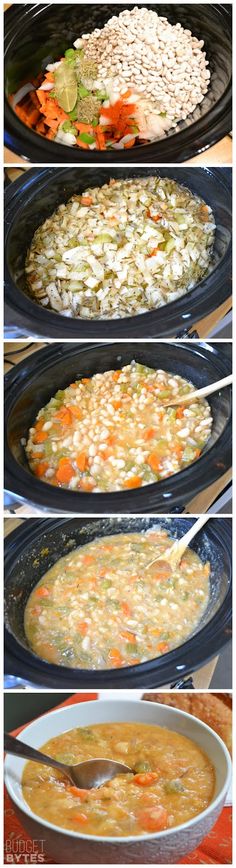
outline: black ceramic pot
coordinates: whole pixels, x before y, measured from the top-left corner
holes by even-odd
[[[162,481],[133,490],[108,493],[88,493],[71,491],[58,488],[43,482],[31,473],[21,441],[27,434],[38,412],[56,392],[58,388],[63,388],[76,379],[129,364],[134,359],[153,368],[160,368],[181,375],[198,387],[217,381],[230,372],[230,361],[218,348],[218,344],[167,342],[122,342],[85,345],[80,347],[79,343],[53,344],[35,353],[19,364],[6,376],[5,427],[5,487],[16,499],[36,505],[39,509],[50,512],[98,515],[145,513],[169,513],[175,509],[180,509],[200,491],[220,477],[231,465],[231,391],[229,387],[211,396],[209,400],[213,417],[212,432],[204,451],[198,460],[180,472]]]
[[[34,163],[94,163],[95,158],[100,164],[111,163],[111,152],[95,152],[69,148],[45,139],[26,127],[12,110],[8,100],[9,95],[17,91],[22,82],[32,79],[51,62],[61,56],[65,49],[72,46],[74,40],[84,32],[90,32],[96,27],[102,27],[111,16],[127,8],[126,4],[76,4],[39,3],[33,4],[14,4],[5,14],[5,144],[14,151]],[[197,107],[192,116],[179,125],[179,130],[154,143],[133,148],[128,151],[116,151],[115,159],[117,163],[153,162],[164,163],[182,162],[205,150],[231,131],[231,4],[156,4],[143,3],[142,5],[166,16],[172,24],[179,22],[200,39],[204,39],[211,75],[210,87],[201,105]]]
[[[29,649],[24,631],[24,611],[27,600],[33,588],[47,570],[61,557],[69,550],[88,543],[97,537],[116,533],[139,532],[158,524],[179,539],[193,523],[193,518],[181,517],[176,518],[130,517],[125,516],[120,518],[82,519],[77,518],[28,520],[13,531],[5,540],[5,669],[8,685],[10,676],[17,676],[22,680],[49,688],[63,687],[68,689],[91,688],[95,690],[102,688],[151,688],[177,681],[197,669],[220,651],[231,637],[231,519],[212,518],[192,542],[191,546],[201,558],[210,560],[210,597],[207,609],[194,635],[180,647],[156,659],[137,665],[120,669],[93,671],[56,666],[41,660]]]
[[[67,167],[59,168],[32,169],[7,188],[5,203],[5,325],[12,338],[16,329],[22,334],[55,338],[88,338],[164,337],[189,335],[193,325],[225,301],[231,292],[231,170],[191,168],[139,168],[115,167],[111,169],[101,167],[86,168]],[[25,294],[24,264],[27,250],[36,229],[62,202],[67,201],[73,193],[80,193],[89,187],[106,184],[110,177],[121,178],[144,176],[153,174],[171,177],[202,197],[211,206],[215,216],[216,232],[212,272],[185,296],[161,308],[139,315],[116,320],[105,319],[98,321],[66,318],[37,304]]]

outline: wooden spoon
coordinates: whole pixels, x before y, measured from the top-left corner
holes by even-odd
[[[192,400],[196,400],[205,398],[217,391],[233,383],[233,375],[231,374],[216,382],[195,390],[184,395],[179,395],[167,400],[163,402],[162,406],[173,406],[191,402]]]
[[[166,560],[164,555],[162,554],[151,562],[144,568],[146,569],[159,561],[164,565],[165,563],[167,567],[170,567],[170,572],[178,567],[179,564],[186,549],[191,541],[199,531],[204,524],[209,520],[210,516],[209,514],[205,514],[200,516],[196,522],[193,525],[184,535],[180,540],[176,540],[166,554]]]

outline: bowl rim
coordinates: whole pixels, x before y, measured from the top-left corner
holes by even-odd
[[[20,780],[21,798],[15,792],[10,779],[13,761],[12,755],[6,754],[4,766],[4,775],[6,787],[9,795],[18,808],[31,818],[54,832],[80,840],[84,840],[104,844],[131,844],[153,840],[162,840],[174,834],[187,831],[201,821],[209,817],[211,813],[217,809],[225,798],[231,781],[231,760],[228,749],[216,732],[198,718],[183,711],[169,706],[160,705],[155,708],[166,710],[168,708],[170,715],[178,718],[187,720],[191,724],[192,720],[197,723],[198,727],[211,735],[219,745],[225,760],[227,769],[224,783],[217,796],[213,798],[207,808],[188,821],[172,828],[160,832],[133,836],[119,837],[89,835],[62,828],[35,814],[24,799],[22,791],[22,775]],[[144,700],[99,699],[86,702],[88,709],[96,703],[105,706],[110,702],[114,707],[122,704],[136,709],[141,704],[149,709],[150,702]],[[69,709],[74,709],[75,705],[55,709],[38,717],[23,728],[17,738],[22,741],[22,735],[27,734],[27,730],[34,728],[40,718],[53,719]],[[149,725],[162,725],[158,723]]]

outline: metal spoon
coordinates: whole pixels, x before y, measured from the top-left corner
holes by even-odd
[[[129,773],[134,773],[130,767],[119,762],[108,759],[91,759],[71,766],[60,762],[44,754],[6,733],[4,735],[4,750],[9,753],[22,757],[27,760],[33,761],[50,766],[59,770],[68,777],[72,784],[81,789],[89,789],[101,787],[107,781],[120,774]]]
[[[178,567],[179,564],[186,549],[191,541],[199,531],[204,524],[208,521],[210,517],[208,513],[200,516],[190,529],[185,533],[181,539],[175,541],[171,547],[166,554],[166,559],[162,552],[162,554],[151,562],[149,562],[145,568],[146,569],[159,561],[160,561],[170,566],[170,572]]]
[[[184,395],[179,395],[167,400],[163,402],[162,406],[170,406],[181,405],[184,403],[188,403],[194,400],[205,398],[217,391],[233,383],[233,375],[231,374],[216,382],[195,390]]]

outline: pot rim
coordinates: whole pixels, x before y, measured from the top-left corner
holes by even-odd
[[[61,333],[75,336],[86,333],[88,339],[98,333],[105,338],[119,336],[142,335],[144,328],[147,335],[154,335],[160,337],[167,337],[191,326],[200,318],[209,314],[216,308],[218,291],[221,290],[221,304],[231,295],[232,241],[232,228],[231,237],[227,248],[223,256],[213,269],[182,297],[159,308],[154,308],[144,313],[127,316],[117,320],[107,318],[94,320],[73,317],[65,318],[53,311],[37,304],[35,300],[29,297],[23,289],[17,287],[11,275],[8,265],[8,258],[5,254],[5,301],[8,306],[26,319],[26,323],[44,335],[53,332],[61,337]],[[27,182],[20,177],[10,185],[5,194],[5,251],[10,243],[10,236],[15,218],[13,214],[15,205],[14,199],[20,193],[20,210],[22,206],[25,184],[32,187],[30,200],[37,201],[43,188],[64,174],[66,168],[69,173],[71,166],[49,168],[31,168],[27,173]],[[198,175],[213,176],[215,182],[232,201],[231,183],[218,173],[217,167],[196,167],[194,173],[196,179]],[[136,169],[140,170],[140,165],[134,168],[130,167],[131,177],[135,177]],[[188,188],[188,177],[179,183]],[[158,177],[158,166],[153,166],[153,171]],[[98,176],[100,167],[93,166],[91,169],[97,168]],[[102,185],[98,177],[98,187]],[[168,318],[168,325],[166,328],[166,318]],[[186,167],[187,175],[190,167]],[[33,189],[39,185],[40,189]],[[202,304],[205,308],[202,313]],[[171,166],[171,171],[176,167]],[[126,165],[124,169],[130,168]]]
[[[159,162],[166,163],[166,149],[168,141],[173,140],[171,162],[183,162],[207,149],[229,133],[232,127],[232,114],[231,110],[232,96],[232,77],[223,94],[206,114],[188,127],[170,137],[166,137],[152,144],[139,146],[129,149],[129,162],[134,162],[138,159],[150,162],[156,158]],[[70,162],[89,163],[90,159],[84,150],[77,154],[75,149],[61,144],[48,141],[24,125],[13,111],[5,96],[4,100],[6,129],[5,138],[5,144],[22,156],[22,151],[26,151],[25,158],[35,162],[47,162],[51,158],[55,163]],[[223,4],[211,4],[211,10],[222,16],[222,24],[226,21],[230,30],[230,9]],[[106,151],[97,153],[100,164],[109,163],[111,156],[111,152]],[[34,8],[32,3],[22,17],[21,24],[22,28],[25,22],[25,18]],[[117,163],[123,162],[122,152],[116,151],[115,159]],[[51,3],[40,4],[40,9],[44,12],[51,7]],[[8,46],[7,40],[8,34],[6,29],[6,54]],[[11,29],[9,21],[9,38],[11,42]],[[40,158],[37,154],[40,149]],[[75,152],[70,155],[70,151]]]
[[[189,830],[203,820],[210,816],[213,811],[219,807],[226,796],[229,786],[231,778],[231,762],[229,753],[222,739],[207,725],[193,716],[181,710],[168,707],[171,717],[175,717],[184,719],[189,723],[190,727],[193,720],[198,726],[199,730],[203,730],[211,735],[218,744],[222,751],[226,763],[227,769],[225,781],[219,794],[213,798],[209,806],[192,819],[180,825],[164,831],[142,835],[122,837],[117,837],[88,835],[61,828],[39,816],[32,811],[23,798],[21,783],[20,781],[21,799],[14,791],[9,778],[11,770],[11,760],[8,758],[12,755],[7,754],[5,762],[5,780],[9,795],[21,810],[33,819],[52,830],[73,838],[96,842],[98,844],[123,844],[136,843],[154,840],[162,840],[174,834]],[[112,704],[116,706],[121,704],[126,705],[131,705],[136,709],[141,703],[147,707],[151,704],[144,700],[111,700]],[[65,712],[65,708],[59,708],[44,715],[42,717],[50,719]],[[22,742],[22,735],[25,735],[29,729],[33,730],[35,722],[37,724],[38,718],[31,723],[26,725],[17,738]],[[99,700],[88,701],[85,705],[91,708],[95,701],[107,706],[109,700]]]

